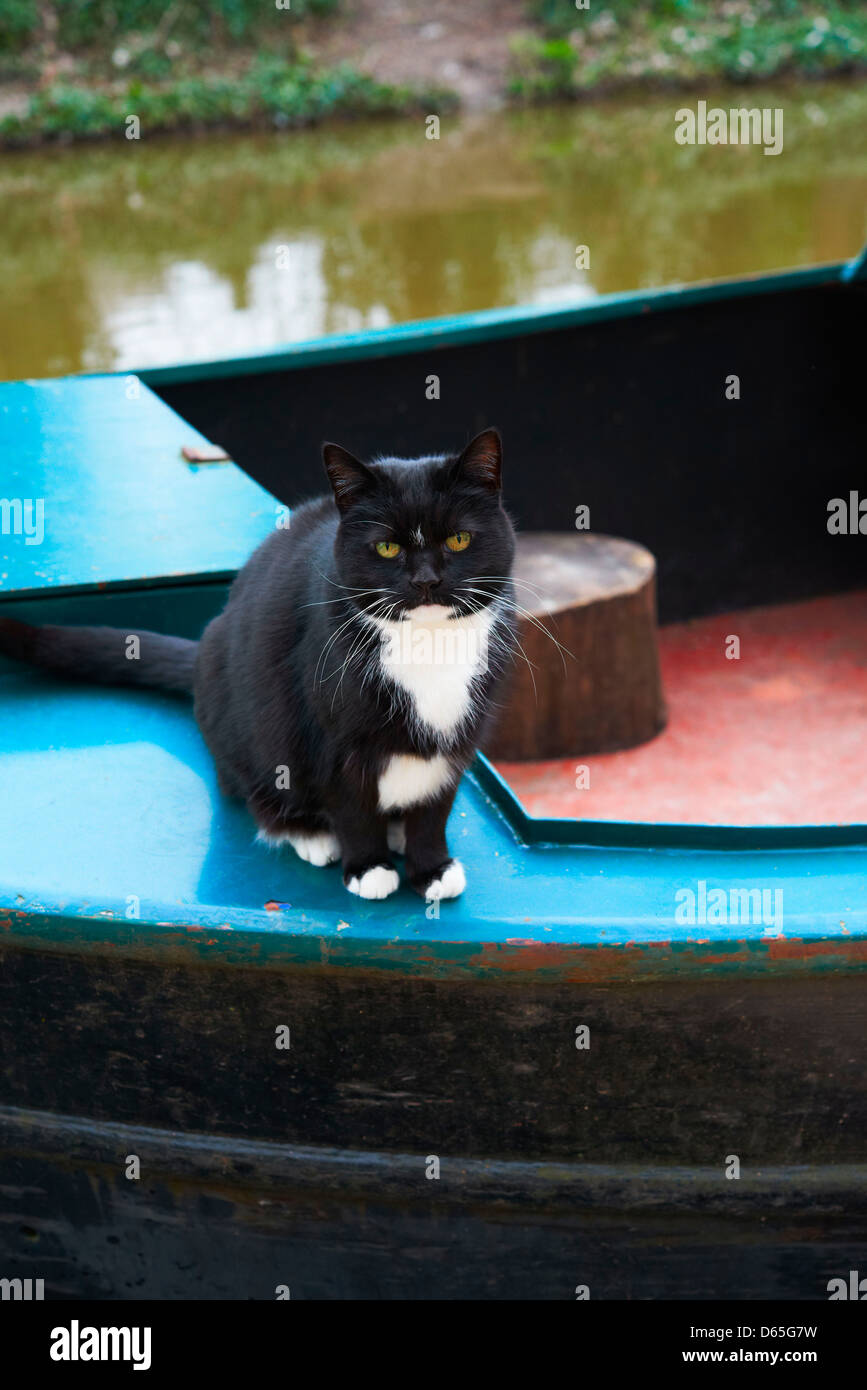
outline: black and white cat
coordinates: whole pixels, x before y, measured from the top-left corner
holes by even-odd
[[[445,828],[459,778],[473,757],[493,708],[495,693],[515,646],[514,599],[510,576],[515,536],[501,499],[501,441],[495,429],[481,432],[460,454],[407,460],[386,457],[364,464],[337,445],[325,444],[322,454],[333,493],[300,505],[286,530],[275,530],[238,573],[224,611],[208,625],[199,643],[141,631],[138,659],[128,659],[130,633],[121,629],[29,625],[0,618],[0,651],[81,680],[154,686],[193,693],[197,722],[215,760],[221,791],[245,799],[266,845],[289,844],[303,860],[320,867],[341,859],[345,887],[366,899],[386,898],[400,883],[391,855],[404,853],[407,882],[427,900],[457,897],[465,887],[464,867],[448,853]]]

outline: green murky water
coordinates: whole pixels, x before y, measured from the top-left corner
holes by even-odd
[[[0,379],[207,359],[388,323],[524,302],[579,302],[599,294],[840,259],[855,253],[867,230],[867,92],[845,84],[705,95],[711,104],[783,107],[784,151],[774,158],[758,147],[680,146],[674,141],[674,110],[694,100],[682,95],[584,107],[562,107],[444,120],[440,142],[425,140],[423,120],[355,125],[298,133],[83,147],[0,156]],[[576,270],[575,247],[590,247],[589,268]]]

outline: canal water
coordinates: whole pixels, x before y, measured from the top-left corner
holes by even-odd
[[[600,294],[837,260],[854,254],[867,233],[867,90],[843,83],[801,86],[701,93],[709,105],[779,107],[784,111],[784,150],[769,157],[760,146],[683,146],[674,141],[675,110],[695,102],[686,94],[442,119],[440,140],[426,140],[424,119],[349,124],[295,133],[129,141],[0,155],[0,379],[213,359],[313,337],[516,303],[580,303]]]

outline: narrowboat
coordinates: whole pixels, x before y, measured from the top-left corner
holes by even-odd
[[[7,660],[0,667],[0,1276],[43,1280],[47,1298],[814,1299],[867,1263],[867,792],[867,501],[862,403],[865,257],[851,263],[600,299],[578,307],[499,310],[308,343],[241,359],[0,386],[0,494],[4,500],[0,614],[39,622],[129,624],[196,638],[223,603],[233,574],[281,516],[322,488],[320,440],[335,437],[358,454],[433,452],[493,422],[505,438],[507,504],[523,532],[573,532],[579,507],[597,532],[636,541],[655,557],[667,728],[640,748],[531,764],[479,757],[460,788],[449,829],[470,881],[461,899],[429,906],[403,888],[383,903],[350,898],[338,874],[262,849],[244,807],[222,797],[188,704],[166,693],[66,684]]]

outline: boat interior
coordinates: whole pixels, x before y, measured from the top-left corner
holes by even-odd
[[[531,815],[597,822],[780,826],[867,823],[867,787],[854,775],[867,753],[867,494],[860,397],[866,287],[830,273],[792,276],[774,290],[751,293],[749,281],[713,296],[673,292],[597,319],[585,313],[497,338],[479,329],[479,341],[430,332],[393,348],[310,351],[192,380],[183,369],[145,373],[155,391],[210,438],[223,445],[242,468],[290,506],[321,489],[320,441],[334,436],[359,455],[424,453],[450,449],[487,424],[497,424],[505,441],[505,501],[521,532],[570,530],[584,507],[592,530],[641,543],[656,558],[660,661],[668,716],[662,733],[634,748],[588,752],[580,737],[556,759],[500,761],[497,768]],[[427,398],[430,376],[437,377],[438,399]],[[557,614],[544,620],[556,638]]]

